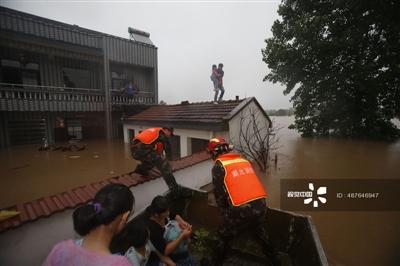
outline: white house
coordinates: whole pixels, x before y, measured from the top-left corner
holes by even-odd
[[[173,147],[174,156],[179,158],[190,155],[205,149],[209,139],[217,136],[221,136],[232,143],[238,143],[240,136],[241,129],[246,130],[249,135],[253,135],[253,128],[248,126],[252,114],[256,116],[255,120],[258,126],[271,127],[272,124],[270,119],[258,102],[255,97],[250,98],[231,100],[216,104],[209,102],[190,103],[186,101],[175,105],[161,105],[153,106],[142,112],[125,119],[123,127],[124,133],[124,142],[129,143],[135,135],[144,129],[151,127],[160,127],[169,126],[174,128],[174,138],[171,142],[174,147],[179,147],[179,149]]]

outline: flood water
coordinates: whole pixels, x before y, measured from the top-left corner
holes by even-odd
[[[281,138],[280,143],[281,147],[278,151],[278,163],[276,168],[272,165],[264,181],[270,195],[269,203],[273,207],[280,207],[280,179],[289,178],[342,179],[400,179],[400,141],[393,143],[361,141],[330,139],[302,139],[296,131],[287,129],[286,127],[295,121],[293,117],[273,117],[277,125],[284,127],[279,131]],[[347,211],[340,212],[336,211],[313,211],[303,213],[312,216],[330,265],[400,265],[400,212],[373,212],[357,211],[353,212]]]
[[[0,208],[2,208],[62,192],[72,188],[92,183],[107,178],[127,173],[133,171],[136,166],[136,161],[131,158],[129,146],[121,141],[119,142],[95,141],[83,141],[82,144],[86,144],[86,148],[82,151],[64,151],[59,150],[51,151],[38,151],[39,145],[20,146],[12,147],[8,150],[4,150],[0,151]]]
[[[122,142],[84,141],[88,147],[80,152],[38,151],[38,145],[15,147],[0,152],[0,208],[54,194],[65,190],[129,172],[135,168],[136,164],[131,158],[128,146]],[[276,152],[278,156],[277,168],[272,165],[262,180],[269,193],[269,206],[280,208],[280,180],[290,178],[353,179],[400,179],[400,141],[395,143],[360,141],[333,139],[302,139],[296,131],[287,129],[287,126],[293,122],[293,117],[272,117],[276,124],[283,127],[279,133],[281,146]],[[400,212],[372,212],[358,211],[354,212],[320,211],[304,212],[312,216],[330,265],[400,265]]]

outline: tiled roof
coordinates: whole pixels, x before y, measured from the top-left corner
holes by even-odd
[[[218,104],[214,104],[213,102],[200,102],[196,103],[182,102],[181,104],[171,105],[159,105],[153,106],[142,112],[129,117],[125,119],[126,122],[130,122],[150,124],[155,123],[160,126],[192,125],[198,125],[202,124],[210,126],[215,125],[220,125],[228,120],[225,118],[237,107],[242,103],[244,99],[239,100],[234,100],[224,101]]]
[[[195,129],[216,130],[228,130],[228,121],[229,121],[249,104],[253,102],[257,105],[264,116],[272,123],[270,119],[256,99],[255,97],[248,97],[248,98],[224,101],[215,105],[213,102],[199,102],[195,103],[183,102],[181,104],[171,105],[159,105],[153,106],[140,113],[131,116],[125,119],[124,123],[151,126],[170,126],[174,127]]]
[[[161,177],[158,171],[152,170],[154,171],[151,177],[144,177],[135,173],[128,173],[124,175],[110,178],[102,180],[102,181],[79,187],[57,194],[21,204],[7,208],[7,210],[15,210],[20,212],[20,214],[14,217],[1,222],[0,223],[0,233],[12,228],[18,227],[28,222],[34,221],[40,218],[49,216],[55,213],[60,212],[66,209],[74,208],[79,205],[91,201],[98,190],[105,185],[112,183],[120,183],[130,187],[132,187],[153,179]],[[201,152],[180,159],[171,163],[174,171],[180,170],[194,165],[201,162],[209,159],[211,157],[205,152]]]

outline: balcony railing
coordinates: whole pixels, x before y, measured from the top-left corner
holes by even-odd
[[[105,96],[103,91],[92,89],[49,86],[42,86],[4,83],[0,83],[0,111],[104,111],[105,100]],[[154,98],[153,93],[142,92],[130,96],[111,91],[111,101],[113,106],[122,106],[138,104],[153,104]]]
[[[123,105],[130,105],[145,104],[143,105],[150,104],[154,104],[154,94],[150,92],[134,92],[131,96],[126,93],[120,91],[114,90],[112,90],[111,93],[112,104],[115,106],[116,105],[122,106]]]

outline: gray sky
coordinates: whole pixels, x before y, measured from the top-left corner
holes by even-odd
[[[274,21],[278,19],[277,10],[280,1],[226,2],[219,1],[195,2],[179,1],[171,2],[155,1],[149,2],[119,1],[39,1],[1,0],[1,4],[7,7],[44,17],[126,38],[128,38],[127,28],[130,26],[150,33],[150,38],[158,48],[159,76],[159,100],[164,100],[169,104],[178,103],[183,100],[196,101],[210,101],[213,97],[212,83],[209,77],[211,72],[211,65],[223,62],[225,71],[224,86],[226,90],[224,99],[232,99],[237,95],[244,97],[255,96],[264,108],[271,109],[286,108],[290,107],[289,96],[283,96],[283,85],[262,81],[268,70],[266,65],[262,60],[261,49],[265,47],[264,40],[272,36],[271,27]]]

